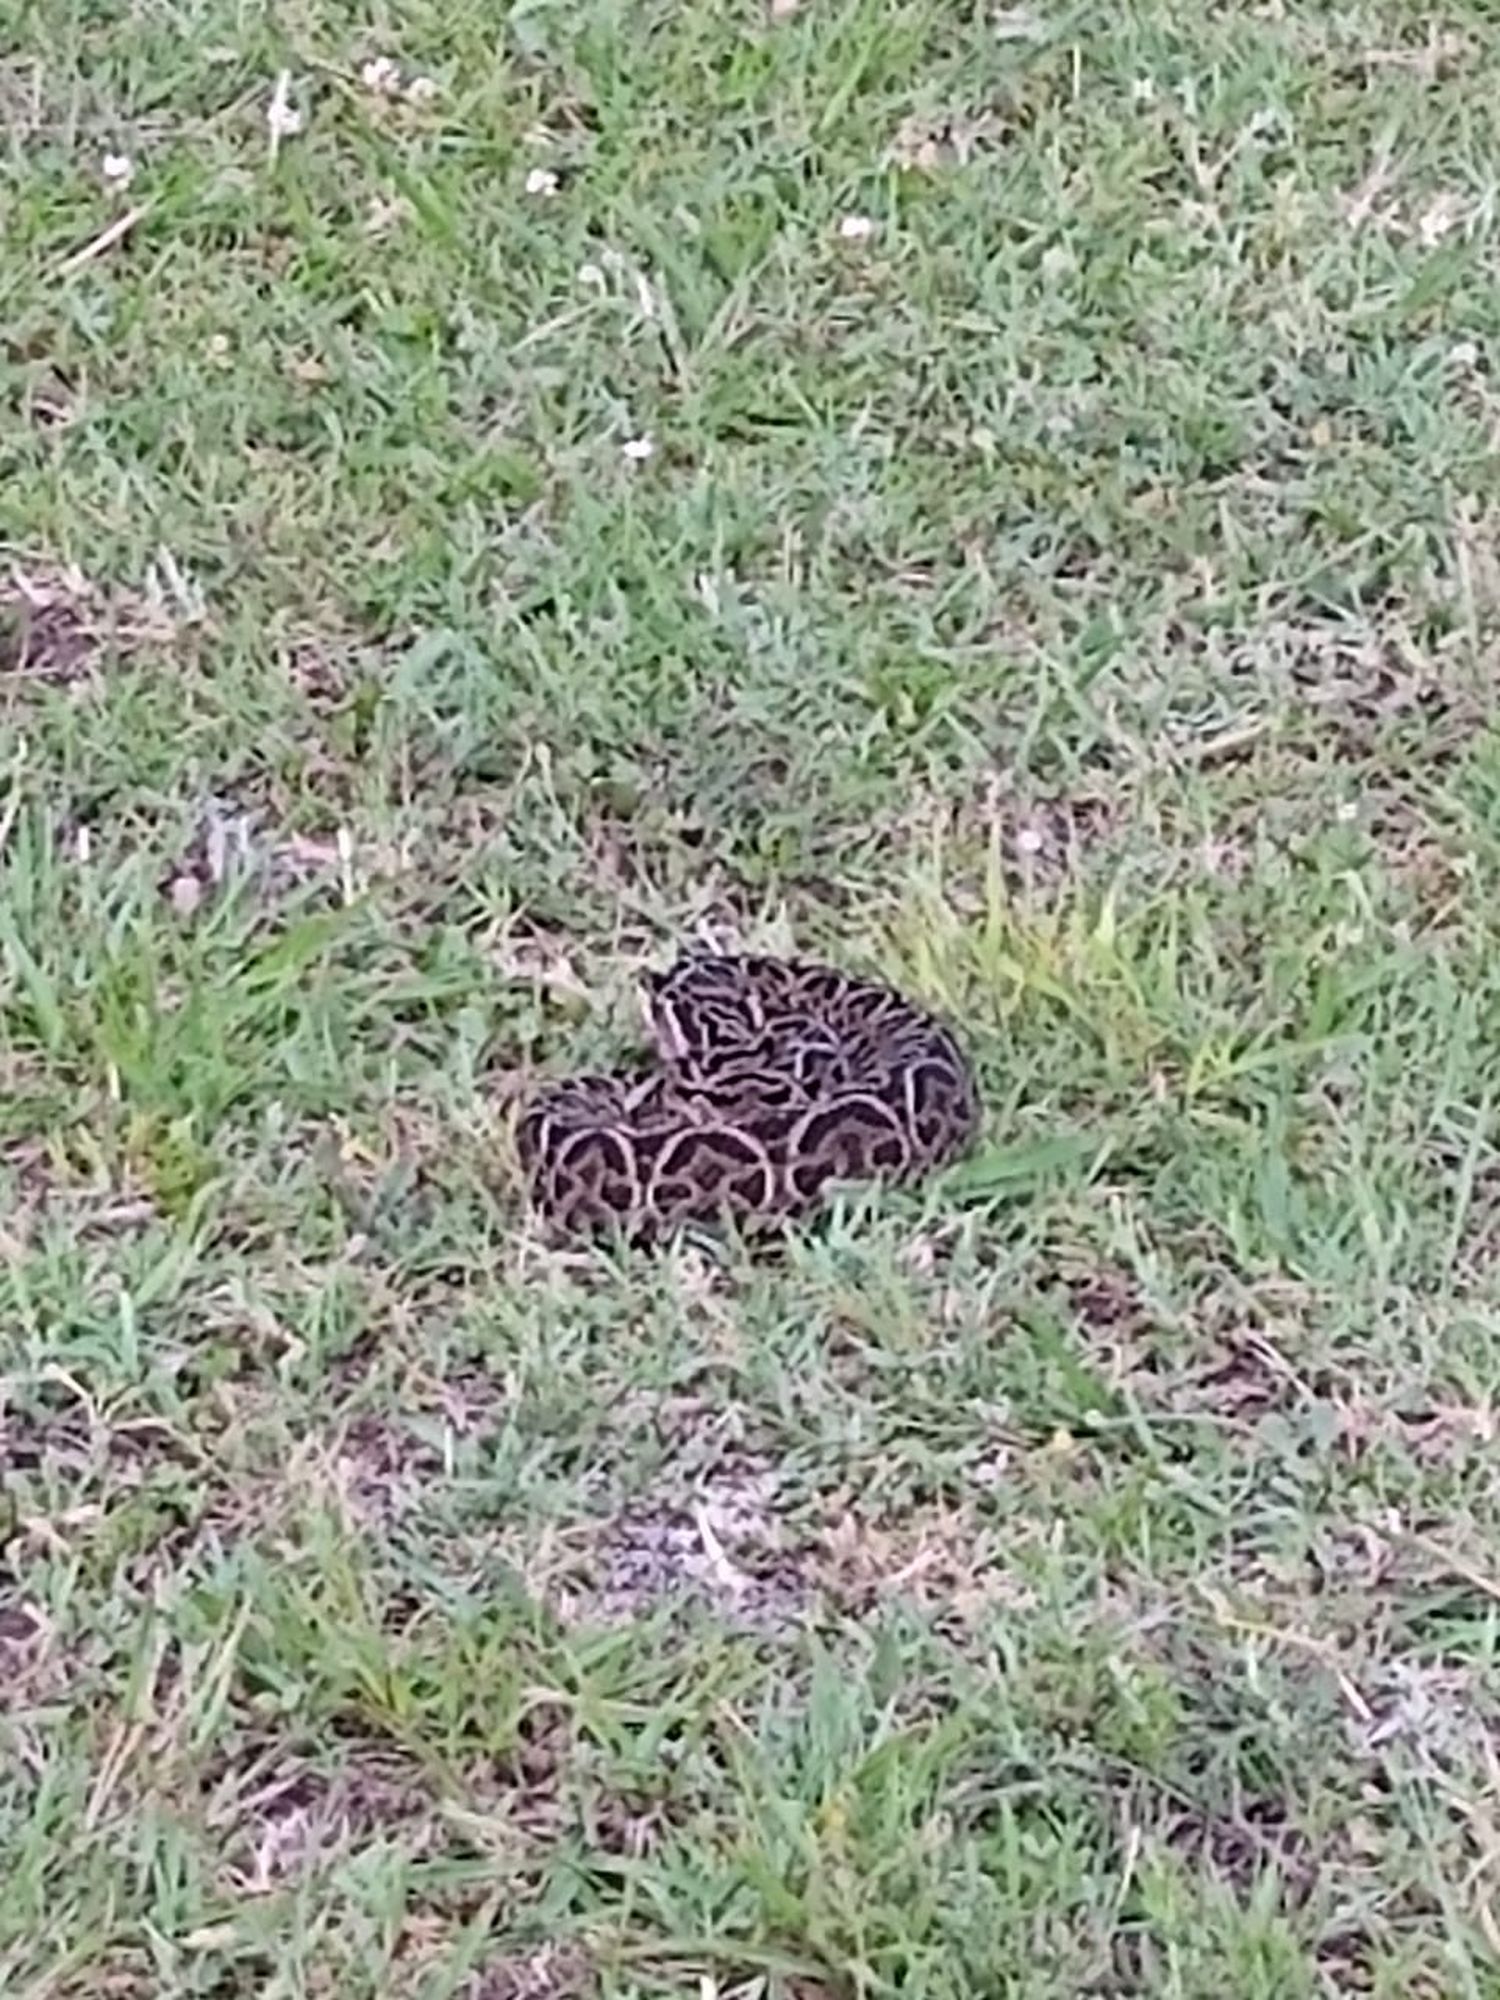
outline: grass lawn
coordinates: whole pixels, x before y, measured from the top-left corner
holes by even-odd
[[[264,7],[221,0],[19,0],[0,42],[0,1984],[6,2000],[574,2000],[596,1996],[1495,2000],[1500,1994],[1500,384],[1499,41],[1490,0],[960,6],[956,0],[546,0]],[[981,1150],[926,1189],[846,1206],[775,1259],[702,1244],[618,1257],[550,1246],[524,1212],[509,1137],[519,1088],[630,1046],[635,974],[702,930],[882,973],[958,1023],[986,1097]]]

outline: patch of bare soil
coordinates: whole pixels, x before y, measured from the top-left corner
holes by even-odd
[[[548,1943],[531,1952],[496,1957],[473,1976],[466,1990],[466,2000],[590,2000],[599,1988],[591,1963],[580,1949],[569,1945]]]
[[[264,1895],[326,1867],[340,1852],[374,1842],[397,1840],[410,1851],[428,1852],[440,1841],[435,1803],[410,1764],[396,1753],[363,1744],[346,1746],[338,1769],[331,1771],[307,1761],[288,1745],[259,1743],[221,1765],[205,1783],[204,1819],[220,1841],[227,1888],[235,1894]]]
[[[66,684],[88,673],[95,643],[79,602],[61,594],[0,589],[0,675],[17,676]]]
[[[418,1361],[403,1368],[398,1378],[382,1385],[378,1354],[362,1348],[338,1358],[332,1377],[350,1405],[333,1431],[317,1441],[317,1454],[328,1482],[350,1517],[362,1529],[385,1527],[417,1506],[435,1483],[449,1476],[449,1452],[489,1436],[505,1421],[508,1394],[501,1379],[476,1364],[452,1361],[438,1374]],[[391,1330],[398,1334],[407,1330],[404,1324]]]
[[[1117,1265],[1103,1264],[1070,1274],[1064,1282],[1070,1308],[1091,1336],[1128,1338],[1150,1327],[1152,1314],[1132,1273]]]
[[[15,1713],[39,1700],[55,1696],[67,1679],[67,1663],[58,1654],[51,1625],[41,1607],[28,1599],[0,1557],[0,1714]],[[0,1499],[0,1542],[15,1523],[7,1521]],[[13,1746],[25,1756],[25,1741],[19,1738]]]
[[[1119,819],[1118,807],[1095,792],[1003,793],[998,782],[992,789],[988,812],[990,842],[1009,886],[1032,891],[1058,887],[1078,878],[1090,857],[1107,842]]]
[[[1236,1813],[1212,1812],[1187,1804],[1167,1804],[1157,1830],[1160,1837],[1199,1874],[1211,1874],[1232,1885],[1238,1894],[1248,1895],[1268,1872],[1276,1876],[1288,1901],[1303,1903],[1316,1883],[1319,1863],[1308,1837],[1294,1823],[1285,1802],[1268,1796],[1243,1801]]]
[[[250,882],[263,903],[304,891],[319,890],[324,902],[346,902],[364,886],[404,874],[410,857],[388,842],[359,841],[347,825],[327,825],[315,833],[299,832],[281,823],[273,806],[247,784],[234,793],[206,793],[197,803],[188,835],[165,861],[159,880],[160,892],[180,918],[190,919],[199,909],[238,884]]]
[[[1199,1417],[1230,1429],[1246,1427],[1267,1416],[1287,1412],[1310,1400],[1310,1392],[1270,1339],[1248,1326],[1230,1329],[1208,1341],[1190,1363],[1158,1383],[1150,1400],[1176,1416]]]
[[[615,1623],[641,1617],[674,1600],[708,1605],[733,1623],[759,1629],[785,1627],[800,1618],[815,1588],[807,1551],[786,1523],[781,1479],[770,1459],[746,1442],[742,1412],[686,1394],[629,1398],[618,1413],[624,1430],[651,1429],[664,1449],[651,1493],[634,1498],[580,1537],[581,1545],[549,1587],[564,1618]]]
[[[41,684],[73,688],[98,679],[104,659],[172,646],[195,607],[171,602],[164,590],[154,595],[101,588],[73,566],[16,562],[0,572],[0,699],[20,685]]]
[[[60,2000],[157,2000],[161,1990],[159,1971],[143,1949],[115,1954],[103,1961],[90,1964],[75,1977],[64,1977],[44,1989]]]
[[[896,129],[886,155],[891,164],[904,171],[930,174],[966,166],[978,153],[993,150],[1002,143],[1009,126],[999,110],[988,108],[970,113],[955,108],[931,115],[913,113],[904,118]]]
[[[1044,901],[1078,883],[1121,825],[1126,808],[1121,792],[1106,793],[1093,778],[1073,790],[1047,789],[1011,771],[994,771],[977,784],[972,797],[955,808],[949,801],[924,797],[902,814],[889,831],[892,849],[927,856],[943,850],[954,867],[946,889],[957,907],[981,911],[988,892],[982,872],[997,873],[1010,895]]]
[[[112,1178],[103,1179],[95,1169],[70,1160],[57,1150],[28,1140],[0,1141],[0,1255],[22,1255],[39,1225],[49,1219],[64,1227],[74,1243],[105,1242],[145,1227],[159,1218],[160,1208],[143,1182],[124,1167]]]
[[[788,1546],[776,1515],[776,1475],[768,1469],[743,1469],[696,1480],[688,1490],[625,1509],[607,1528],[598,1551],[596,1578],[588,1595],[591,1614],[609,1623],[641,1616],[675,1597],[708,1603],[733,1622],[778,1629],[796,1621],[809,1599],[810,1583],[797,1550]]]
[[[866,1615],[895,1600],[911,1604],[930,1619],[935,1629],[960,1645],[996,1610],[1024,1611],[1035,1601],[1029,1588],[1004,1560],[974,1507],[967,1503],[911,1509],[896,1517],[876,1515],[861,1507],[852,1494],[831,1495],[817,1560],[817,1579],[845,1615]]]

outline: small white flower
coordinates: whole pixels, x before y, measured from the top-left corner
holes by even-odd
[[[388,56],[380,56],[364,62],[360,71],[361,81],[366,89],[374,94],[390,97],[397,95],[401,86],[401,76],[398,64]]]
[[[1155,81],[1146,75],[1133,80],[1131,94],[1134,102],[1139,105],[1148,105],[1154,102],[1157,94]]]
[[[579,266],[576,275],[577,282],[581,285],[601,290],[606,283],[604,271],[597,263],[585,262]]]
[[[404,94],[407,102],[414,106],[427,106],[432,104],[440,94],[440,87],[436,79],[427,75],[418,75],[407,84]]]
[[[1418,220],[1417,231],[1423,246],[1429,249],[1437,248],[1463,219],[1463,205],[1457,194],[1452,191],[1442,191],[1430,204]]]
[[[1045,838],[1041,831],[1033,826],[1025,826],[1017,830],[1015,844],[1018,851],[1027,856],[1035,856],[1041,853],[1045,845]]]
[[[100,164],[101,174],[106,183],[115,188],[123,189],[130,184],[134,173],[134,165],[129,156],[117,153],[105,153]]]
[[[266,113],[266,117],[271,153],[274,158],[282,140],[299,134],[304,124],[301,110],[290,102],[291,77],[289,71],[284,70],[279,73]]]
[[[185,872],[174,877],[169,886],[168,894],[174,912],[179,916],[185,918],[191,917],[199,907],[203,899],[203,886],[196,876]]]
[[[558,194],[560,182],[557,173],[551,169],[542,167],[533,167],[526,175],[524,186],[526,194],[537,197],[550,197]]]
[[[653,440],[649,436],[644,435],[625,441],[621,448],[623,456],[628,460],[634,462],[644,462],[652,456],[655,448]]]
[[[842,239],[848,241],[866,241],[873,235],[876,225],[871,217],[859,214],[849,214],[842,218],[839,225],[839,234]]]

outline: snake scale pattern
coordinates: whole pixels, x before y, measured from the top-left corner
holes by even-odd
[[[913,1180],[966,1152],[978,1129],[979,1107],[971,1068],[949,1029],[888,986],[814,963],[768,956],[692,952],[644,981],[643,1002],[652,1054],[626,1069],[573,1076],[542,1088],[522,1111],[516,1143],[532,1204],[558,1234],[582,1236],[621,1233],[635,1241],[651,1241],[689,1224],[775,1225],[811,1214],[834,1183]]]

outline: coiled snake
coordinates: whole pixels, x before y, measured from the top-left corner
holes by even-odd
[[[809,1214],[833,1183],[910,1180],[966,1151],[977,1131],[978,1103],[971,1069],[949,1029],[884,984],[808,962],[763,956],[692,953],[644,981],[644,1007],[654,1055],[625,1070],[576,1076],[542,1088],[521,1114],[516,1145],[533,1204],[557,1231],[575,1236],[617,1231],[637,1240],[656,1238],[689,1223],[773,1224]]]

